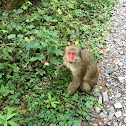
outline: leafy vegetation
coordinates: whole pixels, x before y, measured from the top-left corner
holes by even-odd
[[[99,106],[95,98],[89,94],[85,94],[77,92],[71,97],[66,94],[66,89],[69,82],[71,81],[72,77],[69,71],[64,68],[62,70],[59,77],[55,78],[54,72],[58,66],[62,63],[63,49],[66,45],[72,45],[81,46],[82,48],[86,47],[88,49],[95,61],[100,61],[101,57],[100,50],[97,45],[103,44],[106,39],[104,33],[107,29],[110,15],[114,5],[116,1],[108,0],[71,0],[67,1],[61,0],[60,1],[56,0],[41,0],[40,4],[36,6],[32,5],[32,3],[28,1],[19,9],[11,11],[2,11],[0,15],[0,72],[0,113],[0,124],[17,126],[19,124],[25,126],[29,125],[30,126],[43,126],[52,124],[62,126],[80,126],[82,121],[91,119],[91,115],[90,110],[94,110],[95,106]],[[19,113],[22,119],[18,118],[15,113]],[[13,113],[13,107],[17,107],[16,112]],[[7,108],[10,108],[7,113]]]
[[[16,123],[14,122],[21,119],[22,118],[19,118],[17,113],[14,113],[12,112],[16,110],[13,108],[9,108],[7,114],[5,115],[1,115],[0,113],[0,124],[3,124],[4,126],[8,126],[8,124],[12,126],[20,126]],[[13,118],[12,119],[12,117],[13,117]]]

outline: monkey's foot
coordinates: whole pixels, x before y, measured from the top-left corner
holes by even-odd
[[[91,90],[91,86],[87,83],[85,83],[81,86],[81,90],[87,92],[85,93],[89,93]]]

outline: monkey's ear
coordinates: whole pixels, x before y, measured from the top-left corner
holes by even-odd
[[[80,52],[82,48],[80,47],[78,47],[78,49]]]

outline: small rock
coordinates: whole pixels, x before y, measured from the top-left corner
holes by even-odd
[[[104,114],[106,113],[101,112],[99,115],[100,118],[105,118],[109,115]]]
[[[108,120],[112,120],[115,113],[114,112],[110,112],[108,118]]]
[[[107,112],[105,111],[102,112],[105,113],[107,116]]]
[[[121,95],[121,93],[117,93],[115,96],[115,98],[119,98]]]
[[[98,47],[101,49],[103,49],[104,46],[99,44]]]
[[[107,68],[106,70],[105,68],[104,72],[107,74],[110,74],[114,71],[112,70],[111,70]]]
[[[102,93],[103,97],[103,102],[108,102],[108,96],[107,92],[104,92]]]
[[[118,126],[118,124],[119,123],[115,122],[114,121],[113,126]]]
[[[107,83],[105,84],[108,89],[109,87],[110,89],[111,85]]]
[[[100,126],[104,123],[101,122],[99,122],[99,124]]]
[[[119,81],[123,81],[125,78],[126,77],[118,77]]]
[[[94,126],[98,126],[98,124],[94,124]]]
[[[91,120],[92,122],[96,120],[96,118],[91,118]]]
[[[109,126],[111,126],[111,123],[109,122],[106,124]]]
[[[124,123],[126,123],[126,118],[124,118]]]
[[[122,116],[126,117],[126,113]]]
[[[99,107],[95,107],[97,108],[95,109],[97,113],[100,113],[101,109]]]
[[[123,66],[123,63],[121,62],[117,64],[120,66]]]
[[[120,122],[118,126],[122,126],[122,122],[121,124]]]
[[[117,110],[117,108],[122,108],[122,104],[119,102],[117,103],[115,103],[114,106]]]
[[[102,96],[100,94],[99,97],[98,103],[101,104],[102,104]]]
[[[121,56],[123,54],[123,50],[121,50],[120,52]]]
[[[110,112],[115,112],[114,107],[112,106],[108,108],[107,111]]]
[[[115,114],[115,115],[118,119],[122,114],[122,112],[121,111],[117,111]]]
[[[88,124],[86,120],[83,124],[83,126],[88,126]]]

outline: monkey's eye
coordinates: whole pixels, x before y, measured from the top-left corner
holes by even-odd
[[[69,56],[71,53],[72,52],[68,52]]]
[[[77,55],[75,54],[77,53],[72,53],[73,56]]]

